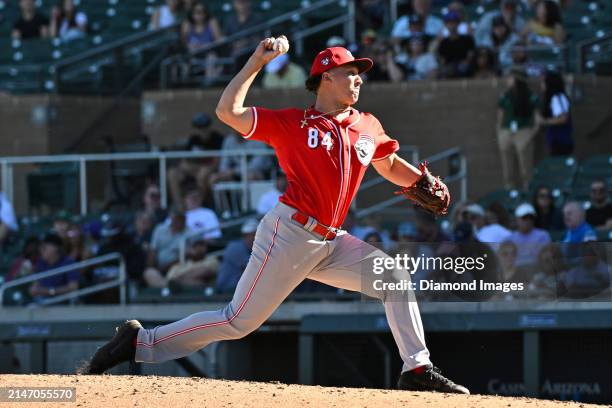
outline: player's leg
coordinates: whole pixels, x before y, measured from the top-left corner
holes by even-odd
[[[440,391],[444,392],[469,393],[466,388],[456,384],[446,378],[431,364],[429,351],[426,346],[424,332],[417,302],[413,290],[392,291],[378,290],[373,281],[379,280],[396,283],[403,280],[410,281],[410,274],[404,270],[391,269],[380,275],[374,273],[374,258],[383,259],[390,258],[384,252],[364,242],[349,234],[341,234],[333,242],[331,255],[318,268],[309,274],[308,278],[333,286],[363,293],[368,296],[380,299],[383,303],[388,323],[404,364],[398,387],[403,389]]]
[[[512,132],[508,129],[500,128],[497,132],[497,138],[500,154],[500,158],[505,188],[512,188],[514,184],[514,148],[512,142]]]
[[[227,306],[220,310],[199,312],[178,321],[150,329],[138,329],[136,337],[136,350],[131,350],[135,355],[125,358],[111,358],[109,351],[118,347],[110,342],[101,348],[92,359],[90,372],[97,373],[102,372],[121,362],[132,358],[139,362],[157,363],[182,357],[194,352],[215,341],[241,338],[260,326],[286,297],[328,253],[327,243],[311,239],[311,235],[295,224],[289,221],[289,215],[277,206],[262,221],[257,231],[250,261],[242,275],[232,300]],[[129,340],[124,333],[123,343]],[[109,367],[107,361],[113,361]]]

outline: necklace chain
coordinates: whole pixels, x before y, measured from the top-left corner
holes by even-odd
[[[329,115],[336,112],[345,111],[348,109],[346,108],[341,108],[339,109],[333,110],[316,116],[317,117],[321,117],[327,115]],[[308,109],[305,109],[304,112],[303,120],[301,121],[301,125],[300,127],[302,128],[307,125],[307,116],[306,113]],[[309,119],[313,119],[316,117],[312,114]],[[347,108],[350,109],[350,108],[351,107]]]

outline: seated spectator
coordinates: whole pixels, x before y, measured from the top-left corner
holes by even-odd
[[[160,223],[164,222],[167,216],[167,211],[161,208],[161,193],[158,186],[155,184],[151,184],[146,187],[142,200],[143,204],[142,211],[150,216],[153,221],[153,225],[156,225]]]
[[[534,159],[534,144],[533,140],[536,132],[534,128],[534,115],[538,101],[537,96],[531,92],[528,85],[526,72],[520,68],[515,67],[508,78],[508,88],[498,101],[497,128],[497,140],[500,151],[501,165],[505,188],[526,188],[531,178]],[[515,168],[515,159],[519,166],[518,172]],[[519,183],[515,182],[518,175]]]
[[[476,233],[477,239],[481,242],[489,243],[492,248],[497,248],[497,244],[507,241],[512,233],[506,228],[507,222],[507,215],[506,211],[502,205],[494,201],[486,210],[484,217],[484,226],[478,228]]]
[[[602,259],[596,243],[589,243],[580,245],[580,261],[578,265],[561,276],[560,283],[560,290],[561,294],[573,298],[584,298],[597,295],[603,291],[610,288],[610,277],[609,266]]]
[[[554,200],[551,189],[545,186],[541,186],[536,189],[532,201],[532,203],[536,211],[535,227],[547,230],[560,230],[564,228],[563,215],[559,209],[555,207]]]
[[[542,114],[536,114],[536,125],[540,126],[545,128],[546,136],[546,141],[551,155],[556,156],[564,156],[572,154],[574,147],[574,142],[572,137],[573,129],[571,110],[571,104],[565,90],[565,86],[563,78],[561,74],[553,71],[547,71],[544,77],[543,88],[544,86],[544,94],[542,110]]]
[[[80,274],[78,270],[73,270],[69,272],[52,276],[35,281],[30,288],[30,293],[34,300],[41,300],[45,298],[65,294],[77,290],[79,287]],[[64,243],[58,235],[51,233],[45,236],[40,245],[40,257],[37,261],[34,269],[35,273],[39,273],[47,271],[72,264],[73,260],[66,256],[63,247]]]
[[[265,67],[265,72],[262,83],[263,88],[268,89],[279,89],[302,88],[307,77],[305,70],[298,65],[290,61],[289,55],[285,53],[278,56],[267,64]]]
[[[13,207],[4,193],[0,190],[0,249],[8,239],[11,233],[18,231],[18,226],[17,221]]]
[[[286,175],[283,171],[279,171],[276,176],[275,187],[271,190],[265,193],[261,196],[257,205],[257,213],[262,216],[274,208],[279,201],[280,196],[284,193],[287,185],[287,179]]]
[[[39,248],[40,242],[38,238],[34,237],[28,237],[24,243],[22,248],[21,255],[14,260],[11,265],[8,273],[6,277],[7,281],[20,278],[34,273],[34,269],[39,257]]]
[[[474,52],[475,44],[473,38],[469,35],[463,35],[458,33],[458,26],[460,19],[459,13],[450,10],[444,17],[445,24],[449,32],[449,36],[442,39],[439,44],[437,51],[440,62],[440,75],[444,78],[450,78],[465,77],[469,75],[470,61]]]
[[[566,34],[561,21],[561,15],[559,6],[553,0],[539,0],[535,7],[535,18],[527,23],[521,34],[526,39],[529,44],[544,45],[562,45],[565,40]]]
[[[429,214],[422,211],[417,210],[416,217],[417,241],[425,243],[436,243],[448,241],[451,241],[450,237],[444,233],[436,222],[435,218]]]
[[[439,18],[432,15],[430,13],[432,2],[431,0],[413,0],[413,13],[421,17],[424,22],[424,29],[425,33],[433,37],[438,36],[444,28],[444,23]],[[395,39],[400,39],[409,38],[411,34],[411,20],[409,15],[404,15],[396,20],[392,29],[391,37]]]
[[[371,29],[376,31],[389,24],[389,2],[386,0],[358,0],[356,3],[355,17],[356,31],[360,32],[366,29]]]
[[[264,20],[261,15],[253,11],[252,0],[232,0],[233,12],[229,14],[223,23],[223,31],[225,35],[230,36],[247,29],[261,24]],[[250,49],[255,49],[260,39],[261,35],[255,32],[253,35],[247,36],[232,42],[232,46],[231,55],[237,57],[235,67],[242,67],[251,54],[244,51]]]
[[[497,52],[500,66],[503,72],[507,72],[513,64],[512,55],[512,47],[521,39],[517,34],[513,32],[506,22],[502,15],[500,15],[493,18],[490,35],[483,38],[477,44],[476,46],[490,48]]]
[[[403,41],[402,51],[395,57],[391,64],[397,64],[401,71],[401,76],[392,76],[391,80],[395,82],[407,79],[409,80],[434,79],[437,75],[438,64],[434,55],[427,51],[426,37],[421,34],[415,34],[407,40]],[[406,50],[404,45],[408,45]]]
[[[515,213],[517,224],[517,230],[512,233],[508,240],[517,245],[517,266],[532,265],[537,262],[537,257],[542,247],[551,242],[550,234],[544,230],[535,227],[535,222],[536,212],[532,205],[527,203],[523,203],[516,208]]]
[[[184,200],[183,187],[187,184],[191,184],[195,183],[200,190],[202,194],[204,202],[208,205],[212,205],[212,192],[210,188],[210,178],[213,173],[216,172],[220,161],[218,157],[205,157],[203,158],[187,158],[181,159],[177,165],[170,168],[167,175],[169,189],[173,203],[177,208],[182,209]],[[192,127],[196,133],[194,133],[190,136],[187,144],[184,149],[192,152],[216,150],[220,150],[223,143],[223,135],[219,132],[211,128],[212,121],[209,115],[203,112],[195,114],[192,118]]]
[[[184,202],[185,207],[186,225],[188,229],[194,232],[199,231],[203,233],[203,239],[210,240],[221,238],[222,234],[220,228],[220,224],[218,218],[214,212],[210,209],[202,206],[202,196],[199,190],[195,189],[192,189],[186,193]]]
[[[140,248],[144,251],[148,252],[151,240],[153,229],[155,226],[152,217],[144,211],[140,211],[136,213],[133,225],[131,228],[128,228],[128,233],[131,237],[132,241]]]
[[[544,247],[540,252],[538,256],[538,270],[533,276],[529,287],[539,292],[538,297],[556,297],[561,276],[567,269],[565,258],[558,244],[551,243]]]
[[[216,292],[229,294],[233,293],[241,276],[247,265],[250,258],[255,235],[259,222],[253,218],[245,222],[241,228],[242,238],[229,243],[224,251],[222,260],[217,277],[215,288]]]
[[[183,287],[202,287],[211,281],[216,275],[219,268],[219,261],[216,256],[207,254],[208,248],[206,242],[200,235],[189,239],[186,251],[186,262],[177,264],[171,267],[167,275],[167,280]]]
[[[71,223],[68,229],[67,234],[67,238],[65,241],[67,244],[67,256],[72,260],[76,262],[84,260],[89,258],[92,256],[92,252],[85,242],[85,237],[81,228],[78,224]]]
[[[210,178],[210,183],[214,184],[220,181],[237,181],[241,179],[241,156],[238,154],[234,156],[223,156],[220,161],[218,173],[213,174]],[[273,163],[270,156],[259,155],[250,157],[247,164],[247,175],[249,180],[262,180],[272,168]],[[222,151],[251,150],[267,149],[266,145],[257,141],[249,140],[234,134],[230,134],[226,136],[222,146]]]
[[[77,39],[80,39],[85,37],[87,33],[87,27],[88,21],[85,13],[77,10],[73,0],[63,0],[62,6],[57,6],[52,9],[52,14],[50,26],[50,33],[51,37],[57,37],[66,42]]]
[[[201,3],[196,3],[190,10],[189,17],[182,25],[182,39],[185,46],[190,52],[194,52],[209,44],[219,40],[223,37],[218,21],[211,15],[206,5]]]
[[[447,5],[447,10],[456,12],[460,17],[458,28],[459,34],[464,35],[473,35],[472,28],[470,24],[466,19],[466,14],[464,4],[458,1],[453,1]],[[444,27],[441,33],[442,37],[448,37],[450,33],[446,27]]]
[[[518,283],[522,282],[526,284],[524,270],[519,269],[517,262],[518,249],[516,244],[510,241],[506,241],[501,243],[497,252],[499,261],[499,269],[500,274],[499,279],[500,282],[514,282]]]
[[[56,215],[53,221],[51,231],[59,237],[63,242],[63,247],[65,255],[70,253],[70,245],[69,232],[72,225],[72,218],[70,214],[64,210],[60,210]]]
[[[35,0],[20,0],[19,3],[21,13],[19,19],[17,19],[13,25],[12,38],[24,40],[34,38],[46,38],[49,34],[49,19],[44,15],[36,10]]]
[[[464,222],[467,222],[471,224],[473,229],[473,233],[476,235],[481,228],[485,226],[485,212],[483,208],[478,204],[473,203],[466,206],[464,212],[465,217]]]
[[[151,17],[150,26],[150,30],[155,30],[168,27],[178,23],[180,19],[180,0],[166,0],[166,3],[157,7],[156,8]]]
[[[500,3],[500,9],[488,12],[482,16],[477,25],[474,35],[477,44],[481,45],[486,43],[487,39],[491,36],[494,19],[499,16],[503,18],[506,24],[510,29],[512,33],[519,34],[522,32],[525,26],[525,21],[517,11],[519,0],[502,0]]]
[[[590,197],[590,206],[586,212],[586,221],[598,230],[607,230],[612,229],[612,202],[610,202],[609,197],[607,184],[603,179],[593,180],[591,184]]]
[[[366,81],[389,81],[396,77],[398,82],[402,79],[402,74],[399,68],[395,67],[397,72],[394,77],[391,72],[393,69],[393,54],[392,47],[383,39],[378,37],[375,31],[371,30],[366,30],[361,35],[361,41],[359,45],[358,54],[363,57],[367,57],[372,59],[377,62],[368,73],[362,74]]]
[[[146,253],[141,246],[137,243],[127,234],[123,225],[118,221],[110,218],[104,225],[101,232],[103,238],[97,255],[100,256],[116,252],[121,254],[125,262],[126,270],[128,278],[139,284],[144,283],[143,279],[143,275],[146,265]],[[94,269],[93,276],[96,282],[100,282],[109,279],[114,279],[118,274],[118,269],[114,266],[111,272],[108,268],[98,268]]]
[[[150,287],[162,288],[167,286],[166,274],[171,266],[178,262],[181,242],[189,236],[190,231],[186,226],[186,218],[184,213],[177,211],[173,211],[170,216],[170,224],[163,223],[157,226],[154,230],[147,261],[147,267],[143,275],[145,283]]]
[[[564,222],[567,229],[563,242],[568,243],[579,243],[597,240],[596,231],[585,221],[585,212],[581,205],[577,202],[573,201],[565,204],[563,211]]]
[[[384,250],[382,242],[383,238],[382,238],[381,234],[376,231],[371,231],[364,237],[363,241],[373,246],[382,250]]]
[[[498,62],[495,53],[489,48],[477,48],[471,58],[469,71],[472,78],[479,79],[487,79],[496,78],[499,74]]]

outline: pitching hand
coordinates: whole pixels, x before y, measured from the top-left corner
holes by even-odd
[[[283,53],[283,49],[274,50],[273,46],[276,38],[272,37],[268,37],[261,41],[258,45],[254,53],[253,52],[253,57],[257,58],[264,64],[266,64],[279,55]],[[283,34],[277,38],[281,38],[287,40],[287,39]]]

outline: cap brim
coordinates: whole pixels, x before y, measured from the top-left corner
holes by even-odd
[[[359,58],[352,61],[339,65],[339,66],[354,65],[358,68],[360,74],[369,71],[373,66],[373,61],[369,58]]]

